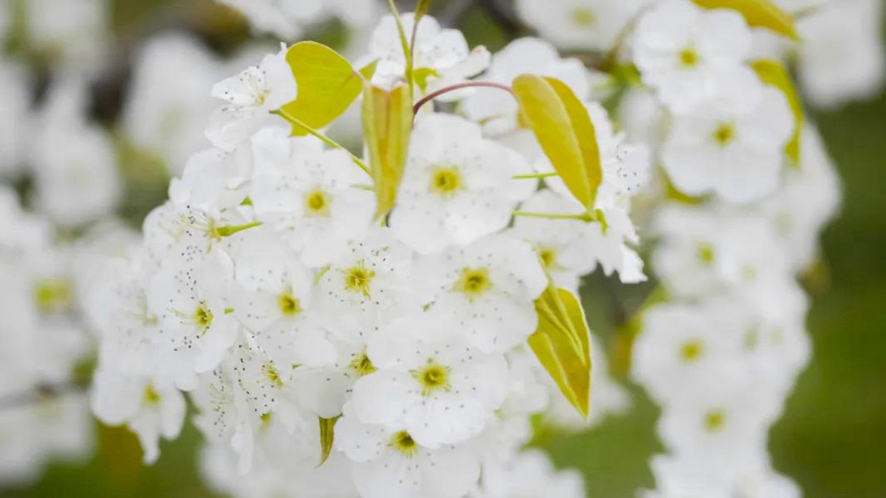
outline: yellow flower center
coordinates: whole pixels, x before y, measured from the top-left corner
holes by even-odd
[[[365,267],[363,261],[356,266],[349,269],[345,270],[345,287],[347,291],[362,293],[365,297],[369,297],[370,293],[370,284],[376,274],[375,272]]]
[[[73,305],[73,289],[70,281],[59,279],[41,281],[36,284],[34,290],[34,297],[38,310],[42,313],[46,314],[56,312],[62,312],[70,310]]]
[[[727,145],[733,141],[735,137],[735,128],[733,124],[729,123],[720,123],[718,126],[713,135],[714,140],[718,145],[722,147]]]
[[[596,23],[596,17],[592,11],[586,8],[576,8],[571,11],[571,19],[574,25],[579,27],[586,28],[593,27]]]
[[[302,310],[299,300],[288,293],[283,293],[278,298],[278,304],[282,314],[289,317],[293,317],[300,313]]]
[[[699,243],[697,251],[697,256],[700,261],[705,265],[709,265],[713,262],[715,258],[715,254],[714,249],[712,245],[708,243]]]
[[[329,216],[329,197],[322,191],[318,189],[308,193],[305,197],[305,205],[308,215],[315,216]]]
[[[201,302],[199,306],[196,310],[194,314],[194,321],[201,330],[204,334],[208,330],[212,323],[214,318],[212,312],[208,308],[205,302]]]
[[[281,388],[284,387],[284,383],[280,377],[278,372],[274,366],[270,364],[266,364],[262,367],[262,371],[266,379],[277,388]]]
[[[353,371],[360,377],[368,375],[376,371],[376,368],[364,351],[357,357],[349,363],[349,368]]]
[[[404,431],[397,432],[399,433],[394,434],[390,441],[389,446],[398,451],[408,458],[411,458],[415,456],[417,452],[417,445],[408,432]]]
[[[442,167],[435,169],[432,175],[430,187],[431,191],[445,197],[452,196],[461,186],[461,177],[456,167]]]
[[[709,432],[716,432],[720,430],[725,426],[726,418],[726,414],[721,410],[712,410],[704,415],[704,427]]]
[[[430,360],[427,365],[422,368],[411,371],[413,379],[417,380],[422,387],[422,392],[423,396],[429,396],[435,392],[440,391],[448,391],[452,388],[449,382],[450,368],[436,363]]]
[[[143,397],[143,404],[148,405],[157,405],[160,401],[160,396],[152,386],[150,384],[144,388]]]
[[[487,291],[492,287],[492,283],[488,275],[488,270],[484,268],[475,269],[469,268],[465,268],[460,279],[456,283],[454,289],[464,293],[471,300],[475,299]]]
[[[704,353],[704,346],[699,340],[690,340],[683,344],[680,351],[680,356],[685,363],[690,363],[698,359]]]
[[[556,261],[556,250],[548,248],[543,248],[539,251],[539,255],[542,261],[543,265],[547,268],[551,268],[555,265]]]
[[[694,48],[688,47],[682,50],[679,54],[679,59],[682,66],[686,68],[690,68],[694,67],[699,63],[700,57]]]

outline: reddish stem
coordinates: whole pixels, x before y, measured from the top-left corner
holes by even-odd
[[[511,88],[505,85],[497,83],[477,81],[475,82],[466,82],[446,87],[438,90],[427,95],[421,99],[414,105],[413,110],[414,115],[417,115],[422,106],[431,101],[444,94],[459,90],[466,88],[479,87],[495,88],[506,91],[513,95]]]

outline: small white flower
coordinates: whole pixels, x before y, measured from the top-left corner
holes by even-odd
[[[689,111],[720,94],[724,87],[742,92],[756,77],[744,63],[749,54],[751,41],[751,31],[739,13],[728,9],[704,10],[687,0],[666,0],[642,16],[635,30],[633,41],[633,57],[646,83],[657,90],[660,98],[672,111],[680,113]]]
[[[464,496],[478,481],[480,474],[480,466],[476,456],[467,446],[448,446],[432,449],[421,446],[406,430],[361,423],[346,404],[343,418],[337,423],[336,430],[335,447],[353,461],[353,477],[360,495],[365,498],[412,498],[418,496],[430,498],[458,498]]]
[[[137,435],[144,452],[144,463],[153,464],[159,456],[158,440],[162,437],[168,440],[178,436],[185,418],[186,406],[183,394],[171,386],[158,386],[149,379],[132,378],[113,368],[106,365],[99,368],[95,375],[92,396],[92,410],[103,423],[111,425],[127,424]]]
[[[402,313],[412,311],[421,305],[421,296],[416,294],[412,269],[413,253],[395,239],[389,228],[374,228],[363,238],[348,241],[342,254],[320,272],[318,279],[318,305],[335,327],[335,331],[342,340],[353,343],[361,342],[361,333],[368,327],[376,325]]]
[[[232,275],[231,260],[221,251],[213,251],[205,257],[199,256],[191,260],[171,260],[152,278],[148,288],[149,310],[161,321],[161,334],[157,344],[165,354],[162,361],[170,364],[169,368],[176,370],[180,368],[178,364],[191,368],[193,373],[210,371],[222,361],[225,353],[233,344],[238,332],[238,327],[231,313],[227,296]],[[191,387],[193,379],[189,376],[175,382],[181,388]]]
[[[484,354],[466,343],[458,332],[457,324],[425,312],[408,318],[401,318],[381,330],[369,343],[367,355],[378,370],[359,379],[354,385],[352,401],[357,418],[362,422],[405,429],[420,446],[436,449],[442,445],[462,443],[479,434],[504,400],[507,388],[508,365],[503,354]]]
[[[513,235],[532,244],[557,286],[577,291],[580,277],[592,272],[595,266],[595,260],[588,256],[598,249],[594,246],[595,230],[591,224],[578,220],[556,220],[517,216],[512,231]],[[538,192],[520,206],[520,210],[526,212],[557,214],[580,214],[585,211],[578,203],[549,189],[545,189]]]
[[[883,15],[883,3],[876,0],[845,0],[816,6],[817,11],[808,17],[798,21],[798,29],[802,42],[798,46],[800,63],[798,67],[802,86],[812,103],[822,107],[834,107],[851,100],[871,98],[881,90],[886,76],[886,54],[884,50],[881,22]]]
[[[234,284],[230,303],[235,317],[244,325],[252,338],[274,363],[281,366],[306,365],[314,366],[332,363],[336,355],[335,349],[326,339],[326,332],[318,315],[314,309],[313,294],[313,275],[301,266],[296,255],[276,236],[268,230],[259,227],[232,249],[231,254],[234,264]]]
[[[538,318],[532,303],[547,286],[547,280],[538,257],[529,244],[509,235],[497,234],[485,238],[465,247],[455,247],[440,255],[424,257],[416,273],[420,282],[427,286],[432,295],[430,312],[444,319],[455,319],[460,330],[467,334],[470,342],[485,352],[506,351],[526,340],[536,327]]]
[[[395,208],[388,222],[399,239],[421,253],[438,253],[452,245],[464,245],[502,229],[507,225],[518,202],[532,193],[535,181],[511,179],[513,175],[529,173],[531,169],[517,153],[492,141],[483,139],[479,126],[457,117],[439,114],[430,114],[419,118],[411,140],[409,157]]]
[[[642,333],[637,337],[633,349],[632,369],[634,378],[643,384],[651,395],[661,403],[666,403],[685,393],[686,387],[699,377],[712,374],[722,370],[741,371],[746,350],[746,331],[742,325],[745,318],[746,308],[730,306],[721,299],[699,305],[673,303],[656,306],[644,313]]]
[[[79,226],[111,213],[117,205],[122,195],[122,185],[117,170],[116,157],[110,139],[102,129],[86,121],[87,89],[86,82],[77,80],[61,80],[56,83],[38,121],[37,138],[32,147],[32,160],[36,179],[35,192],[36,202],[56,223],[68,227]]]
[[[778,187],[785,158],[784,148],[791,137],[794,125],[793,115],[783,94],[773,87],[764,86],[757,100],[749,101],[735,97],[721,98],[713,105],[706,106],[686,115],[676,116],[662,152],[663,165],[675,187],[682,193],[694,196],[712,193],[729,202],[742,203],[759,200],[772,193]]]
[[[490,54],[483,46],[470,51],[467,42],[461,32],[455,29],[442,29],[437,20],[430,16],[424,16],[419,23],[412,48],[414,73],[422,93],[430,93],[437,89],[459,83],[484,71],[489,64]],[[369,49],[371,58],[379,61],[372,83],[384,87],[391,87],[399,80],[403,79],[406,67],[406,61],[400,36],[393,15],[388,15],[383,18],[373,33]],[[400,20],[410,44],[414,25],[413,13],[400,15]]]
[[[312,267],[318,267],[330,262],[342,251],[347,240],[361,238],[369,227],[375,202],[372,192],[364,188],[371,183],[371,179],[354,164],[348,154],[340,150],[324,151],[315,148],[312,142],[306,142],[302,139],[288,139],[286,131],[279,129],[265,129],[254,136],[255,171],[250,196],[258,219],[271,225],[299,252],[304,263]]]
[[[213,97],[228,102],[214,112],[206,135],[214,146],[226,150],[233,150],[253,133],[264,125],[276,123],[283,125],[283,121],[270,114],[296,98],[297,94],[297,87],[293,73],[286,60],[287,47],[283,45],[278,53],[265,56],[259,66],[250,67],[237,75],[217,83],[212,90]]]
[[[605,52],[611,49],[615,43],[618,35],[624,30],[632,18],[649,0],[636,0],[627,2],[620,0],[558,0],[547,2],[541,2],[530,0],[518,0],[516,4],[518,15],[528,24],[538,30],[543,37],[564,49],[591,50]]]
[[[517,498],[523,496],[548,496],[562,498],[580,498],[586,496],[583,479],[577,471],[572,469],[559,471],[555,469],[548,456],[539,450],[527,450],[517,455],[506,465],[484,465],[482,482],[478,489],[469,494],[469,498]]]

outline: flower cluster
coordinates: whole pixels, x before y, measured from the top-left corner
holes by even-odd
[[[567,402],[540,362],[526,342],[542,325],[535,303],[558,287],[571,296],[581,277],[599,267],[629,283],[643,280],[642,262],[632,247],[639,240],[629,217],[630,199],[647,179],[648,155],[644,147],[625,143],[600,104],[578,101],[595,131],[601,177],[595,203],[588,208],[576,201],[530,131],[490,136],[476,117],[434,111],[432,102],[415,115],[393,208],[387,216],[376,217],[378,180],[362,161],[287,111],[314,91],[292,54],[317,45],[296,45],[265,56],[260,63],[216,84],[211,93],[222,102],[205,133],[215,147],[193,155],[169,189],[169,201],[147,216],[142,243],[118,270],[107,300],[92,409],[105,423],[126,424],[139,435],[148,463],[157,458],[159,438],[176,438],[185,416],[185,392],[199,408],[196,423],[209,441],[204,451],[205,473],[220,490],[242,496],[274,496],[307,487],[315,497],[507,497],[517,491],[558,489],[558,496],[582,496],[582,481],[570,473],[556,473],[543,455],[520,450],[530,437],[530,417],[548,411],[553,424],[584,425],[581,415],[564,416]],[[413,29],[413,15],[383,18],[370,46],[376,72],[366,84],[373,92],[401,89],[405,64],[418,74],[415,99],[464,81],[487,68],[490,56],[481,48],[469,51],[462,35],[425,16],[416,30],[414,55],[407,65],[396,41],[399,28]],[[624,393],[608,379],[602,358],[595,366],[595,420],[628,404]],[[510,85],[516,76],[535,70],[530,60],[517,61],[507,50],[493,61],[489,76]],[[523,40],[539,48],[551,67],[576,67],[540,40]],[[492,110],[516,122],[516,104]],[[574,403],[587,409],[587,393],[578,388]],[[480,98],[464,91],[449,99]],[[298,137],[299,125],[311,133]]]
[[[42,466],[49,458],[84,458],[92,447],[92,426],[87,399],[80,390],[84,387],[72,383],[73,370],[89,351],[89,338],[73,317],[76,311],[73,265],[76,254],[74,248],[57,243],[46,220],[22,210],[15,192],[5,187],[0,187],[0,290],[4,304],[0,319],[3,372],[0,388],[0,431],[2,435],[0,477],[6,483],[24,483],[37,477]]]
[[[798,486],[771,470],[767,448],[768,432],[811,354],[804,324],[808,301],[796,278],[816,263],[817,238],[824,224],[834,215],[840,198],[836,176],[813,125],[803,123],[792,101],[797,95],[771,75],[778,63],[754,58],[750,49],[757,35],[736,11],[703,9],[685,0],[668,0],[642,13],[630,40],[632,58],[651,94],[629,101],[626,115],[662,117],[637,123],[636,134],[659,137],[657,151],[666,176],[661,189],[666,199],[651,216],[650,231],[657,240],[650,259],[661,288],[642,311],[642,328],[633,345],[632,375],[663,409],[656,431],[669,452],[652,460],[657,487],[644,496],[657,497],[801,496]]]

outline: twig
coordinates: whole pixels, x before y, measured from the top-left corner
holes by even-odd
[[[492,82],[475,81],[452,85],[435,91],[425,96],[416,103],[413,108],[413,113],[415,116],[424,105],[438,97],[447,93],[467,88],[481,87],[494,88],[506,91],[513,94],[512,89],[506,85]]]

